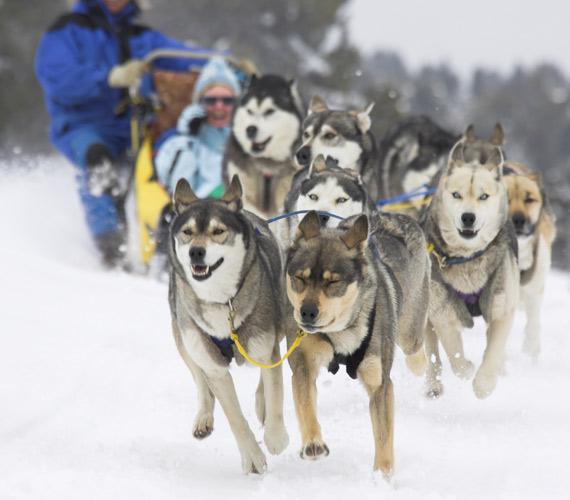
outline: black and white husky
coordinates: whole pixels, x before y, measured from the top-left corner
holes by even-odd
[[[235,111],[232,126],[232,133],[227,145],[223,165],[224,178],[227,185],[233,175],[239,175],[244,189],[244,207],[262,217],[274,216],[282,210],[285,197],[291,185],[291,180],[297,169],[291,158],[298,145],[304,108],[295,81],[288,81],[281,76],[266,75],[259,77],[253,76]]]

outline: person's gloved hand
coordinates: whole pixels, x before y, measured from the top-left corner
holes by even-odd
[[[107,80],[110,87],[115,88],[125,88],[130,87],[136,83],[143,75],[148,65],[144,61],[137,59],[131,59],[122,64],[114,66],[109,73]]]
[[[120,187],[118,175],[110,160],[104,160],[96,165],[88,166],[88,188],[90,195],[98,197],[107,194],[114,196],[120,195]]]
[[[200,126],[206,118],[206,113],[202,106],[198,104],[194,104],[185,108],[178,119],[177,128],[178,133],[188,135],[196,135]]]

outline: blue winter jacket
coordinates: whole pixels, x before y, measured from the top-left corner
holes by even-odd
[[[130,3],[119,13],[113,16],[106,8],[102,0],[80,0],[74,7],[71,13],[61,16],[48,30],[41,39],[36,57],[36,73],[45,93],[47,108],[52,121],[49,138],[57,145],[58,140],[67,130],[87,124],[98,127],[107,132],[127,136],[129,125],[128,111],[120,115],[115,114],[116,107],[126,95],[126,90],[109,88],[107,78],[112,67],[131,58],[142,58],[150,51],[161,48],[190,48],[175,40],[169,38],[157,31],[133,22],[139,11],[135,2]],[[182,71],[192,66],[202,66],[206,60],[161,59],[154,64],[158,68]]]

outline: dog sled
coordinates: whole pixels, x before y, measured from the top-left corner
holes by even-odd
[[[192,66],[191,60],[203,59],[222,56],[239,72],[247,76],[251,65],[219,53],[199,53],[191,51],[166,49],[154,51],[148,54],[145,60],[154,88],[154,93],[149,96],[143,95],[140,82],[129,90],[129,99],[128,104],[131,108],[131,149],[129,160],[132,167],[124,201],[128,247],[127,256],[128,266],[133,272],[147,273],[160,239],[161,223],[171,201],[168,193],[158,181],[153,160],[154,144],[163,132],[175,126],[179,116],[185,107],[192,104],[193,89],[200,73],[200,68]],[[153,66],[156,61],[165,58],[180,58],[189,60],[189,72],[175,72],[158,69]]]

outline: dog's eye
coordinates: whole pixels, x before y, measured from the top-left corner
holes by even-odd
[[[527,204],[531,204],[536,202],[538,201],[533,198],[527,197],[529,198],[525,198],[524,203]]]
[[[273,113],[274,115],[275,110],[273,109],[268,109],[262,114],[266,117],[271,116]]]
[[[253,114],[253,112],[249,109],[245,110],[247,111],[248,115],[252,116]]]
[[[452,195],[454,199],[462,199],[462,197],[460,193],[456,191],[452,193]]]
[[[226,231],[225,230],[221,228],[217,228],[213,230],[212,234],[217,236],[222,234]]]
[[[488,199],[489,197],[490,196],[486,193],[484,193],[479,196],[479,200],[483,201]]]
[[[309,197],[312,201],[318,201],[319,199],[318,195],[314,194],[310,194]]]
[[[333,140],[336,136],[335,134],[331,132],[328,132],[324,134],[323,137],[324,140]]]
[[[296,280],[297,283],[303,285],[305,284],[305,282],[304,278],[298,275],[293,276],[293,279]]]
[[[328,283],[329,286],[335,285],[341,283],[341,280],[330,280]]]
[[[336,199],[336,203],[338,204],[342,204],[348,201],[348,198],[344,197],[340,197]]]
[[[308,132],[304,132],[303,135],[304,138],[306,139],[310,138],[310,133]]]
[[[183,234],[187,236],[192,236],[193,234],[192,230],[188,228],[186,228],[183,230]]]

